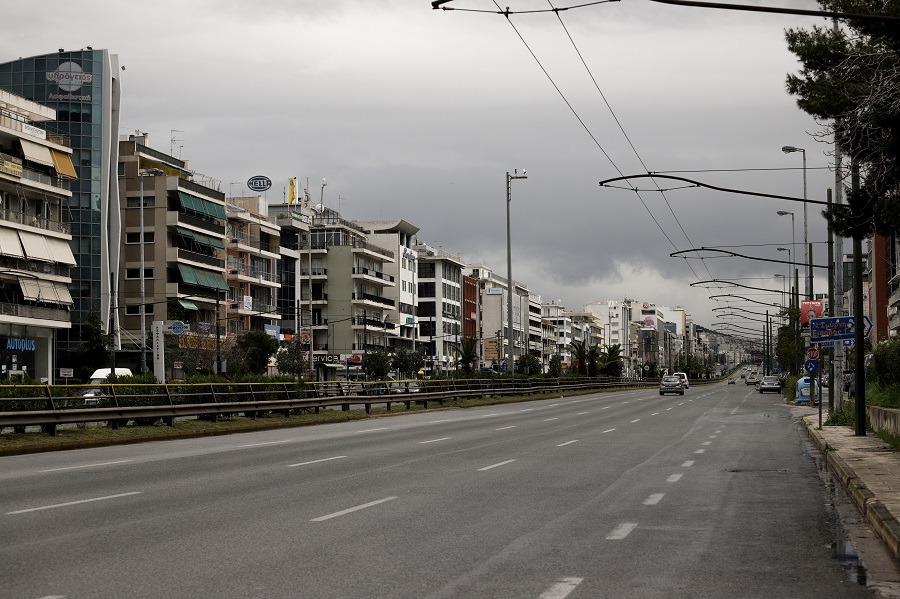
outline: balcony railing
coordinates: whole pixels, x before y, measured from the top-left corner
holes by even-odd
[[[44,173],[22,166],[21,165],[21,159],[0,152],[0,163],[7,165],[16,165],[11,168],[0,168],[0,172],[4,172],[8,174],[56,188],[68,191],[70,190],[70,180],[67,178],[54,177]]]
[[[5,208],[0,210],[0,218],[4,221],[27,225],[51,231],[56,231],[69,234],[69,225],[55,220],[44,218]]]
[[[393,283],[395,280],[393,276],[384,274],[383,272],[377,271],[363,267],[356,267],[352,269],[352,274],[364,275],[383,280],[386,280]]]
[[[225,264],[225,260],[217,258],[216,257],[180,248],[178,248],[178,258],[202,263],[220,268],[224,268]]]
[[[36,306],[32,306],[9,303],[0,303],[0,316],[7,316],[11,317],[50,320],[64,322],[70,322],[70,313],[66,310]]]
[[[358,301],[370,301],[381,304],[386,306],[395,307],[396,303],[395,301],[390,299],[375,295],[366,293],[358,293],[354,292],[352,295],[352,299]]]

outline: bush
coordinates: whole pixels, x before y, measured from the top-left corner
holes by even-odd
[[[872,362],[867,372],[867,378],[871,377],[870,381],[882,387],[891,387],[900,386],[900,339],[896,339],[880,344],[874,349]]]

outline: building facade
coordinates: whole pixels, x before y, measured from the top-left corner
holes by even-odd
[[[121,227],[117,177],[120,88],[118,57],[105,50],[87,49],[58,52],[0,63],[0,88],[56,110],[56,129],[69,140],[76,179],[72,180],[62,216],[72,235],[71,247],[77,266],[71,270],[72,281],[69,287],[72,297],[71,328],[58,331],[57,350],[61,365],[70,360],[69,354],[80,346],[82,322],[92,313],[98,315],[106,333],[118,329],[116,307],[120,304],[115,286],[119,278]]]

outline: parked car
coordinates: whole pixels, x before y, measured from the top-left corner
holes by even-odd
[[[89,384],[94,385],[100,385],[106,383],[110,376],[132,376],[133,374],[129,368],[116,368],[114,373],[112,368],[102,368],[94,371],[89,380]],[[95,407],[99,405],[100,400],[105,397],[103,389],[97,387],[89,388],[83,390],[82,395],[85,407]]]
[[[781,383],[778,377],[773,375],[763,377],[758,386],[759,393],[770,391],[777,393],[781,393]]]
[[[819,400],[819,391],[818,386],[815,380],[808,376],[806,376],[799,379],[796,384],[796,394],[795,401],[799,403],[810,402],[817,404]]]
[[[668,375],[662,378],[660,383],[659,390],[660,395],[664,395],[668,393],[675,393],[683,395],[685,389],[683,381],[680,376]]]
[[[687,374],[683,372],[676,372],[672,375],[679,377],[682,381],[685,389],[689,389],[689,382]]]

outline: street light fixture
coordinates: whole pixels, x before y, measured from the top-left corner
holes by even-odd
[[[510,377],[514,375],[513,318],[513,313],[512,309],[513,303],[512,298],[514,291],[514,286],[512,274],[511,261],[510,209],[511,199],[511,181],[514,179],[527,179],[526,172],[524,169],[520,176],[515,168],[513,174],[506,172],[506,202],[507,247],[508,301],[508,328],[509,358],[507,364]]]
[[[812,293],[809,268],[808,264],[809,260],[807,205],[804,201],[803,212],[804,250],[805,295],[808,299],[812,299]],[[783,146],[782,150],[785,154],[797,152],[802,152],[803,174],[803,199],[807,200],[807,165],[805,149],[792,146]]]
[[[139,217],[140,239],[139,250],[140,248],[140,300],[141,356],[140,366],[142,375],[148,373],[147,358],[146,335],[145,294],[145,245],[144,212],[145,203],[144,196],[144,178],[148,176],[154,176],[165,175],[164,171],[158,168],[149,168],[145,169],[139,169],[140,195]]]

